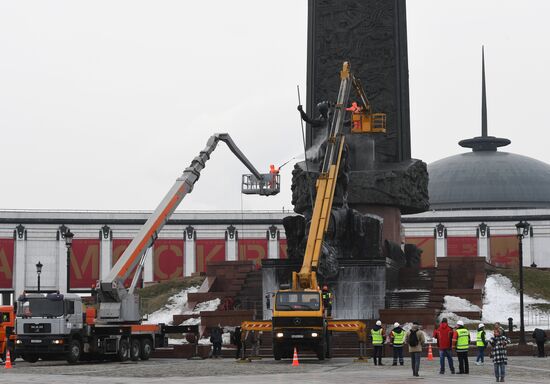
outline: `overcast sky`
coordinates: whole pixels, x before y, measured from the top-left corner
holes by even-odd
[[[228,132],[258,169],[267,171],[270,163],[280,164],[303,153],[297,103],[296,84],[306,93],[307,0],[125,1],[0,1],[0,209],[62,209],[153,210],[185,167],[201,151],[212,132]],[[412,155],[429,163],[467,150],[456,145],[462,139],[480,135],[481,44],[485,45],[488,94],[488,134],[511,139],[512,144],[504,149],[550,163],[549,68],[550,0],[460,0],[408,0],[407,7],[412,147]],[[247,172],[222,143],[213,155],[195,188],[178,210],[289,209],[292,162],[282,169],[283,192],[275,197],[240,196],[240,175]]]

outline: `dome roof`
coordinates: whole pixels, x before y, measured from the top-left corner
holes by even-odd
[[[498,152],[497,148],[510,144],[510,140],[487,135],[487,117],[484,52],[482,47],[482,113],[481,136],[463,140],[458,143],[463,147],[471,148],[473,152],[460,154],[442,159],[428,165],[429,181],[428,185],[430,206],[432,210],[490,208],[550,208],[550,165],[540,161],[525,156],[504,152]]]
[[[429,196],[431,209],[504,208],[550,208],[550,165],[532,158],[507,152],[500,152],[495,150],[475,150],[471,152],[448,157],[432,163],[428,165],[429,181]]]

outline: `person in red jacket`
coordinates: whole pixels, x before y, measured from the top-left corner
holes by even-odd
[[[445,356],[448,362],[449,368],[452,374],[456,373],[455,372],[452,354],[452,342],[453,330],[448,326],[447,319],[443,318],[439,327],[434,330],[433,337],[437,339],[437,345],[439,350],[440,362],[440,374],[445,374]]]

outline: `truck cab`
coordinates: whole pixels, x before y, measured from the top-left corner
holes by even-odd
[[[318,358],[322,360],[327,354],[329,342],[327,328],[327,323],[324,314],[324,310],[321,292],[317,290],[305,289],[307,290],[284,290],[278,291],[275,295],[272,321],[273,331],[273,349],[275,360],[285,357],[291,357],[294,349],[302,350],[310,350],[316,353]]]
[[[15,345],[16,353],[26,361],[35,362],[40,358],[46,358],[50,355],[57,355],[61,353],[68,353],[72,340],[81,338],[84,324],[81,298],[77,295],[71,294],[47,293],[49,294],[23,294],[18,299],[16,329],[17,339]]]

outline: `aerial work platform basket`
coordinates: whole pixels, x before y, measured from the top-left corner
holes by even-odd
[[[262,178],[258,179],[254,174],[242,174],[242,193],[251,195],[252,194],[267,196],[275,195],[280,192],[280,175],[277,173],[269,173],[265,174],[261,174]]]

